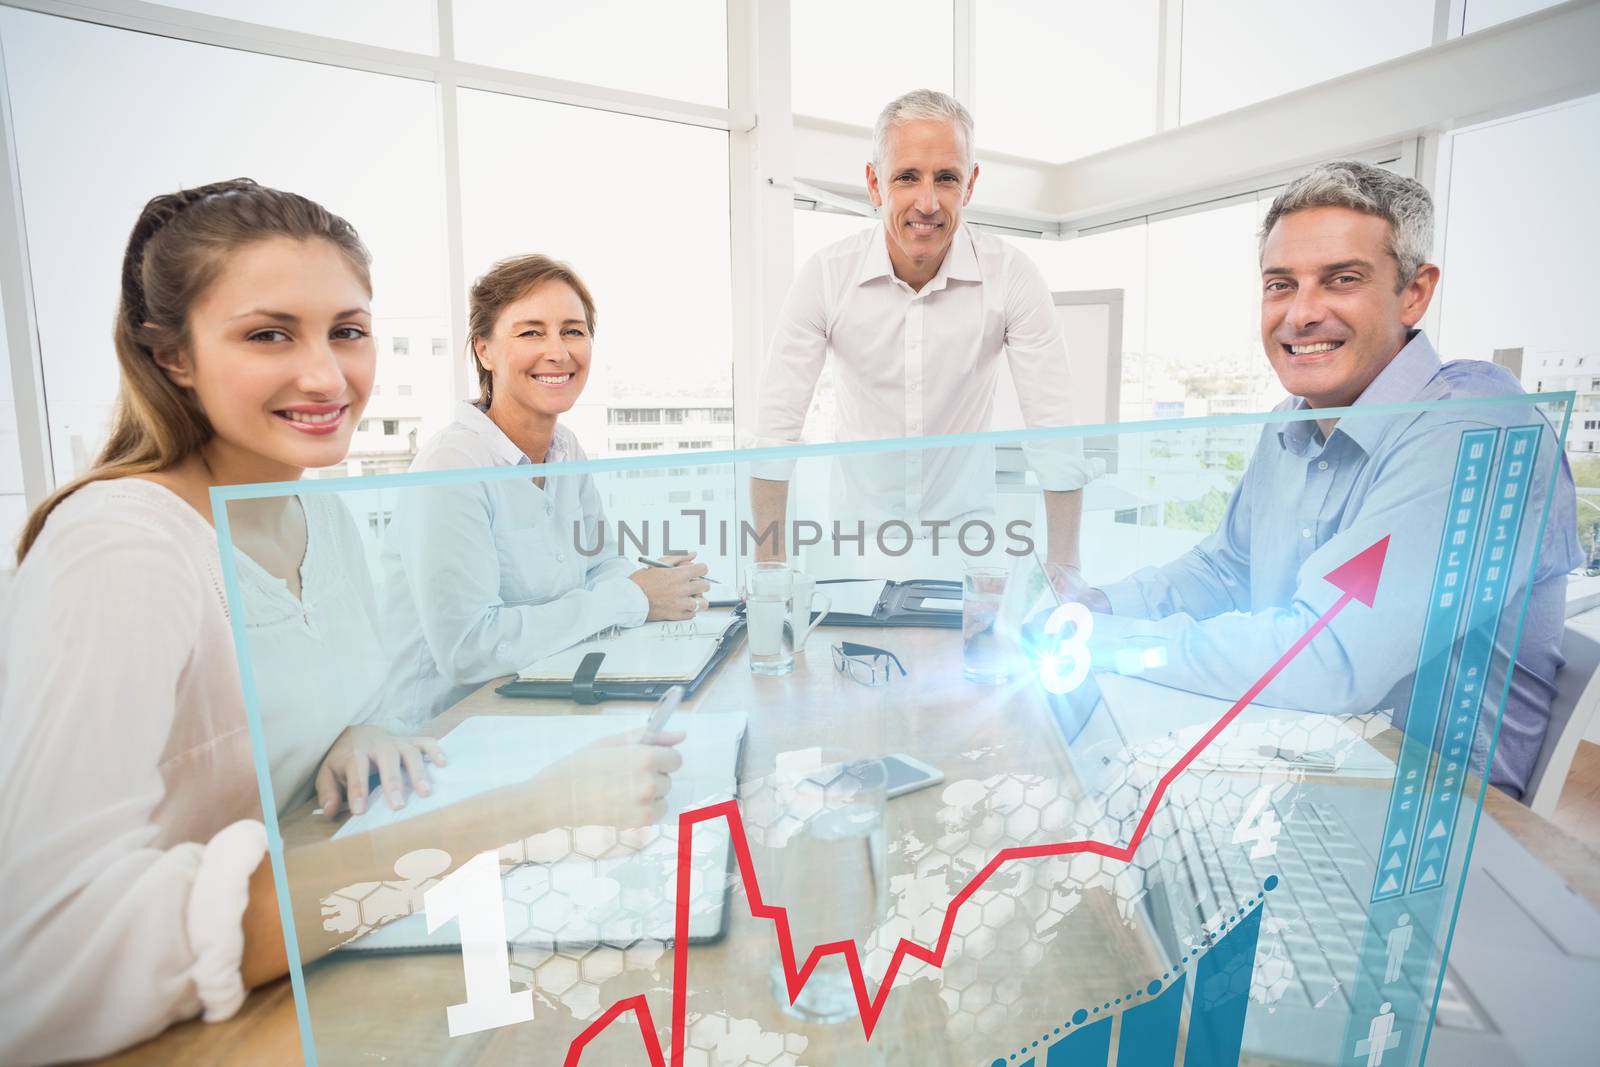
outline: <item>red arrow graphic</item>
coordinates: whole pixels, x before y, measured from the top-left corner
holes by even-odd
[[[908,956],[942,968],[960,909],[1006,861],[1089,853],[1125,862],[1131,861],[1168,787],[1352,599],[1372,607],[1390,537],[1386,536],[1324,576],[1343,593],[1160,779],[1125,847],[1089,840],[1005,848],[992,858],[951,901],[934,946],[925,947],[904,939],[897,944],[875,996],[870,995],[855,942],[841,941],[816,946],[803,964],[797,966],[786,909],[763,902],[737,804],[733,799],[679,815],[679,855],[676,890],[674,971],[671,1023],[671,1066],[682,1067],[685,1055],[691,848],[693,826],[718,818],[725,818],[752,916],[772,920],[791,1002],[797,997],[817,964],[827,955],[843,955],[852,983],[865,1037],[870,1040],[902,964]],[[614,1003],[570,1044],[564,1067],[576,1067],[588,1044],[624,1012],[634,1012],[652,1067],[667,1067],[644,994]]]

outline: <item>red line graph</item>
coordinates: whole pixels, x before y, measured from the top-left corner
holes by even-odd
[[[752,916],[772,921],[791,1001],[797,997],[818,963],[828,955],[843,955],[851,980],[865,1037],[870,1040],[901,966],[908,957],[942,967],[962,907],[1006,861],[1091,853],[1124,862],[1131,861],[1168,787],[1352,599],[1372,606],[1390,537],[1386,536],[1324,576],[1343,593],[1158,781],[1126,846],[1086,840],[1004,848],[992,858],[951,901],[935,944],[928,948],[902,938],[894,950],[875,997],[869,991],[857,947],[852,940],[817,945],[802,965],[797,965],[786,909],[763,902],[737,803],[732,800],[682,813],[679,818],[679,850],[676,886],[674,967],[671,1020],[671,1067],[683,1066],[687,1040],[687,994],[691,844],[694,825],[725,818]],[[652,1067],[667,1067],[645,995],[639,994],[615,1003],[573,1040],[563,1064],[576,1067],[589,1043],[622,1014],[633,1011]]]

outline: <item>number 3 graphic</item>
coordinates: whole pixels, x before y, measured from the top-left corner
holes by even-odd
[[[1046,654],[1042,657],[1039,669],[1041,680],[1049,691],[1058,695],[1068,693],[1082,684],[1087,677],[1090,667],[1090,654],[1087,642],[1093,630],[1093,618],[1088,608],[1079,602],[1060,604],[1051,613],[1044,627]],[[1054,639],[1068,622],[1073,625],[1074,631],[1069,637],[1061,638],[1058,642]]]

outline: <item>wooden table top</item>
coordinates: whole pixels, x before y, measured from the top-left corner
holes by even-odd
[[[975,779],[994,810],[952,826],[947,788],[933,787],[890,801],[887,812],[889,886],[916,942],[931,944],[948,900],[990,855],[1009,844],[1062,839],[1027,820],[1007,822],[1005,796],[1070,811],[1082,795],[1035,685],[977,686],[961,678],[959,632],[948,630],[862,630],[818,629],[791,676],[751,676],[745,650],[736,651],[697,696],[685,702],[675,723],[691,728],[695,713],[738,711],[750,716],[740,782],[771,774],[778,753],[822,744],[864,754],[910,753],[944,770],[948,783]],[[1118,997],[1163,968],[1148,939],[1122,918],[1107,878],[1090,877],[1078,899],[1056,906],[1068,883],[1042,871],[1051,860],[1003,871],[965,907],[993,931],[953,946],[943,974],[909,961],[869,1045],[855,1020],[835,1026],[810,1025],[782,1014],[767,983],[774,943],[769,922],[751,918],[741,889],[732,891],[727,937],[689,949],[689,1043],[708,1051],[710,1063],[804,1048],[802,1062],[971,1064],[1008,1052],[1011,1040],[1057,1026],[1074,1008]],[[620,999],[644,993],[666,1047],[674,951],[650,942],[627,949],[513,950],[513,978],[534,986],[535,1020],[479,1034],[447,1037],[444,1007],[465,1000],[459,952],[332,956],[305,969],[320,1063],[327,1065],[373,1060],[451,1064],[559,1062],[584,1025]],[[219,1024],[185,1023],[130,1051],[99,1062],[123,1066],[199,1062],[236,1067],[301,1062],[298,1020],[287,979],[254,991],[236,1018]],[[1485,806],[1519,841],[1581,894],[1600,907],[1600,856],[1529,810],[1491,789]],[[632,701],[580,708],[562,701],[503,699],[489,682],[429,726],[442,735],[467,715],[606,714],[643,708]],[[843,637],[896,651],[911,673],[880,688],[859,686],[833,671],[828,646]],[[584,1063],[644,1063],[638,1029],[626,1015],[587,1047]],[[288,844],[330,834],[330,824],[310,816],[308,806],[283,820]],[[885,957],[867,954],[867,973],[881,974]],[[1077,866],[1070,884],[1086,884]],[[1047,942],[1031,931],[1053,931]]]

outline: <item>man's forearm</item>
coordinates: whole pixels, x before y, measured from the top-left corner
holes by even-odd
[[[781,561],[787,558],[784,534],[789,482],[751,477],[751,503],[753,522],[756,531],[755,558],[758,562],[772,560]]]
[[[1081,567],[1080,546],[1083,490],[1044,491],[1047,538],[1046,562],[1075,567]]]

